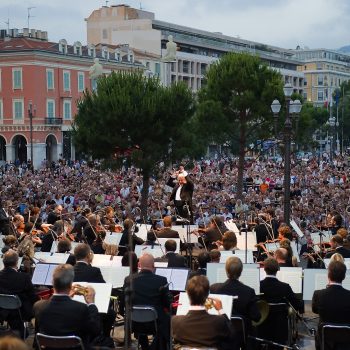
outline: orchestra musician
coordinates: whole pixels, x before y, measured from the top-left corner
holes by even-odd
[[[156,233],[158,238],[180,238],[178,232],[172,229],[172,217],[170,216],[165,216],[163,219],[163,223],[164,227],[159,229],[158,229]]]
[[[189,312],[185,315],[181,316],[174,316],[172,319],[172,332],[175,343],[182,345],[184,347],[196,347],[216,348],[220,350],[232,350],[239,349],[237,342],[237,337],[234,336],[234,332],[227,316],[222,309],[222,304],[220,300],[212,298],[213,307],[217,310],[218,315],[212,315],[207,312],[205,304],[209,294],[209,282],[206,276],[195,276],[187,282],[186,291],[189,298],[190,304]]]
[[[134,222],[130,219],[125,219],[123,225],[123,230],[121,239],[119,245],[119,250],[118,254],[119,256],[123,256],[128,250],[129,242],[129,235],[132,235],[132,246],[129,250],[135,251],[135,245],[142,245],[144,242],[144,240],[136,235],[135,232],[137,228],[137,227],[134,226]]]
[[[18,272],[18,260],[19,258],[18,253],[12,250],[8,250],[3,257],[4,268],[0,272],[0,294],[6,294],[17,295],[21,301],[22,305],[20,310],[23,320],[30,321],[33,316],[33,305],[38,299],[34,291],[34,287],[31,281],[31,276],[26,273]],[[24,336],[24,327],[18,312],[17,310],[8,310],[0,309],[0,320],[8,320],[11,329],[20,331],[21,337]]]
[[[115,214],[114,209],[110,206],[108,206],[104,208],[104,211],[105,215],[101,218],[101,222],[102,224],[108,231],[113,232],[120,232],[122,231],[122,227],[121,226],[116,224],[115,218]]]
[[[38,301],[34,306],[35,320],[35,330],[42,333],[53,336],[62,336],[75,335],[81,338],[86,348],[92,343],[92,340],[100,334],[100,324],[98,310],[95,304],[95,292],[93,288],[88,286],[84,294],[85,304],[71,299],[74,293],[72,290],[72,285],[74,278],[74,269],[70,264],[60,265],[54,270],[53,277],[53,283],[54,293],[51,299]]]
[[[201,237],[204,241],[204,245],[206,246],[208,250],[216,249],[217,248],[216,243],[217,241],[221,241],[222,239],[223,234],[227,231],[227,229],[221,217],[217,216],[213,216],[215,217],[212,217],[209,224],[207,228],[203,229],[198,229],[198,231],[197,231]]]
[[[63,208],[62,205],[55,205],[54,210],[49,213],[47,219],[47,224],[49,224],[53,225],[56,221],[60,220]]]
[[[325,258],[331,258],[331,256],[335,253],[337,253],[343,256],[343,258],[350,258],[350,250],[347,249],[343,247],[343,239],[341,235],[337,234],[335,234],[335,235],[331,237],[330,242],[331,248],[329,252],[325,255]]]
[[[177,253],[176,254],[177,245],[176,241],[171,239],[170,239],[165,242],[164,248],[165,246],[165,255],[157,259],[155,259],[155,261],[164,262],[168,262],[168,268],[172,268],[174,267],[178,268],[182,268],[186,267],[186,258],[181,255]]]
[[[346,289],[342,286],[342,283],[345,278],[346,272],[346,267],[344,263],[340,261],[331,261],[328,266],[328,283],[327,288],[320,290],[316,290],[313,295],[312,302],[312,311],[320,316],[319,323],[319,328],[316,337],[316,349],[318,350],[322,347],[320,346],[322,333],[320,331],[320,326],[324,323],[350,324],[350,291]],[[326,346],[324,350],[339,349],[327,339],[325,339]],[[340,344],[344,346],[340,349],[349,349],[350,343],[348,340],[347,344]]]
[[[257,301],[258,299],[253,288],[245,285],[239,281],[239,279],[243,270],[243,265],[241,261],[238,257],[231,257],[226,260],[225,268],[228,279],[223,283],[219,283],[213,284],[210,288],[210,293],[238,296],[238,299],[233,299],[232,315],[241,316],[245,323],[245,329],[248,334],[253,334],[252,321],[259,321],[261,316],[260,312],[257,305]]]
[[[342,226],[343,219],[342,218],[340,214],[336,212],[334,212],[332,217],[331,220],[331,228],[330,228],[333,235],[337,234],[337,232]]]

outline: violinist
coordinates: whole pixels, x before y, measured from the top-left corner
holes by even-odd
[[[17,236],[21,236],[19,235],[23,234],[25,225],[24,218],[22,215],[18,214],[15,214],[13,218],[13,226],[16,232]]]
[[[52,225],[57,221],[60,219],[62,212],[63,208],[62,205],[56,205],[53,211],[52,211],[48,214],[47,223]]]
[[[236,235],[232,230],[231,232],[230,230],[225,232],[222,238],[222,241],[217,241],[216,243],[218,246],[218,250],[221,251],[233,251],[237,249],[237,239]]]
[[[105,214],[101,219],[102,226],[103,225],[108,231],[113,232],[121,232],[122,229],[121,226],[116,224],[115,217],[115,213],[114,209],[110,206],[106,206],[104,210]]]
[[[343,238],[339,235],[337,234],[333,236],[330,241],[331,248],[329,252],[325,255],[325,258],[331,258],[331,257],[334,253],[338,253],[344,257],[342,258],[350,258],[350,250],[347,249],[343,247]]]
[[[4,236],[2,240],[3,240],[4,245],[1,250],[2,253],[4,253],[11,249],[14,250],[16,250],[18,245],[18,241],[16,237],[12,235],[7,235],[5,236]]]
[[[32,241],[34,245],[36,245],[40,246],[42,243],[42,241],[38,235],[37,236],[38,231],[33,229],[34,227],[33,223],[30,222],[25,224],[24,230],[23,234],[19,237],[19,241],[23,240],[24,238],[28,236]]]
[[[81,211],[81,216],[80,214],[76,220],[76,221],[72,230],[72,233],[76,235],[76,241],[82,241],[82,234],[83,232],[89,225],[87,217],[90,215],[91,215],[91,210],[90,208],[86,208]]]
[[[99,225],[100,221],[100,216],[96,214],[91,214],[87,217],[88,223],[88,224],[85,228],[83,232],[83,233],[88,244],[91,246],[95,240],[96,239],[98,238],[98,234],[102,231],[102,229]]]
[[[198,232],[201,237],[204,241],[205,245],[208,249],[209,250],[218,248],[217,247],[215,243],[215,242],[223,240],[222,239],[222,237],[223,233],[227,231],[227,229],[223,222],[222,218],[218,216],[214,216],[211,220],[208,227],[205,229],[198,229]]]
[[[331,220],[331,228],[330,228],[333,235],[336,235],[338,230],[342,227],[342,220],[343,222],[341,215],[335,212],[334,212],[332,217]]]
[[[118,256],[122,256],[128,251],[127,247],[129,246],[129,236],[132,235],[132,247],[130,247],[130,250],[134,251],[135,247],[135,245],[142,245],[145,241],[134,233],[138,231],[136,226],[134,231],[134,221],[128,218],[124,220],[122,236],[120,242],[119,251]]]

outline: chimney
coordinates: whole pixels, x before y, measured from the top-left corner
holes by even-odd
[[[30,32],[30,37],[35,38],[36,34],[36,30],[35,29],[31,29]]]
[[[42,34],[41,30],[37,30],[36,33],[36,38],[41,40],[41,32]]]
[[[29,37],[29,28],[23,28],[23,37]]]
[[[42,31],[41,36],[42,40],[47,41],[48,41],[48,32],[46,31]]]

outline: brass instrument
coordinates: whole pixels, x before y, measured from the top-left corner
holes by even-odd
[[[80,285],[79,284],[75,284],[75,286],[74,284],[72,288],[73,290],[73,294],[75,295],[79,295],[86,296],[88,293],[88,288]]]
[[[257,327],[258,326],[262,324],[267,318],[269,314],[269,304],[264,300],[261,299],[257,301],[257,306],[260,312],[261,316],[260,320],[256,322],[254,321],[252,321],[253,326]]]
[[[214,300],[211,298],[207,298],[204,305],[206,309],[207,310],[211,309],[215,307],[214,304]]]

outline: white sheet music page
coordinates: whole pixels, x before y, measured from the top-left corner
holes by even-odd
[[[78,284],[85,287],[86,286],[90,286],[94,288],[95,292],[95,304],[100,314],[101,313],[107,313],[109,305],[112,288],[112,284],[108,283],[94,283],[82,282],[72,283],[74,284]],[[79,295],[75,295],[72,299],[86,304],[84,297]]]
[[[185,269],[172,269],[171,278],[171,284],[169,287],[169,289],[176,291],[185,291],[189,270]]]
[[[166,278],[169,284],[171,281],[172,269],[164,268],[156,268],[155,273],[157,275],[161,276],[166,277]]]
[[[260,293],[260,270],[258,265],[256,264],[251,264],[253,266],[249,266],[250,264],[244,264],[242,273],[239,279],[242,283],[254,289],[255,293],[258,294]]]
[[[101,272],[106,283],[108,283],[112,284],[113,288],[119,288],[123,287],[125,277],[129,275],[129,267],[127,266],[111,266],[105,267],[107,266],[103,267],[100,267]]]
[[[32,278],[32,283],[35,285],[45,285],[47,276],[49,271],[50,265],[48,264],[36,264],[36,265]]]

